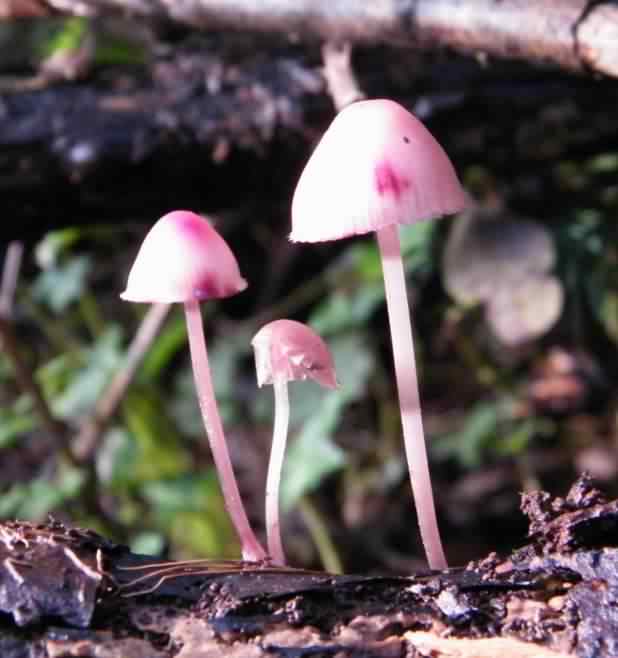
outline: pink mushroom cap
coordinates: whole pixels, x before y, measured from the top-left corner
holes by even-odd
[[[192,212],[182,210],[168,213],[156,222],[145,237],[129,274],[126,290],[120,295],[122,299],[134,302],[169,303],[227,297],[242,291],[248,286],[242,277],[235,257],[225,241],[206,219]]]
[[[406,224],[456,212],[467,206],[467,200],[452,164],[443,149],[423,124],[402,106],[391,100],[377,99],[356,102],[344,108],[335,118],[316,147],[299,179],[292,202],[292,241],[317,242],[370,232],[395,224]]]
[[[287,381],[312,379],[324,387],[333,389],[337,387],[334,363],[330,351],[321,337],[305,324],[293,320],[281,319],[267,324],[258,331],[251,342],[255,351],[256,369],[258,385],[273,384],[274,379],[283,378]]]

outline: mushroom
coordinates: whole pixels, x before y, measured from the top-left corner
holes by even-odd
[[[202,300],[228,297],[244,290],[248,285],[240,274],[236,259],[225,241],[203,217],[188,211],[173,211],[160,218],[145,237],[129,274],[126,290],[120,295],[122,299],[134,302],[161,303],[183,303],[185,312],[194,378],[203,420],[209,440],[226,507],[240,539],[243,559],[258,562],[267,556],[251,528],[241,499],[233,470],[213,389],[199,304]]]
[[[431,568],[445,568],[446,563],[437,524],[423,430],[409,309],[397,226],[456,212],[466,207],[466,197],[450,161],[442,148],[421,122],[395,101],[383,99],[356,102],[344,108],[335,118],[317,145],[298,181],[292,204],[292,241],[318,242],[376,231],[381,258],[400,404],[405,449],[422,541]]]
[[[333,389],[337,387],[333,359],[327,346],[318,334],[302,323],[286,319],[280,319],[267,324],[258,331],[251,342],[255,352],[256,370],[258,385],[273,384],[275,401],[275,417],[266,488],[266,523],[268,548],[271,559],[278,564],[285,564],[285,556],[281,539],[279,505],[279,488],[288,430],[289,416],[288,381],[312,379],[324,387]]]
[[[443,253],[442,269],[444,286],[449,294],[461,305],[484,304],[487,321],[494,335],[505,345],[512,348],[520,347],[548,331],[558,319],[562,310],[564,293],[561,283],[551,272],[556,262],[556,249],[549,230],[538,222],[517,216],[499,205],[473,208],[464,213],[450,231]]]

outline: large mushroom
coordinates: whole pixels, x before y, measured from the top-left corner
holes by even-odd
[[[145,237],[128,277],[127,288],[120,296],[127,301],[157,303],[183,303],[185,311],[193,372],[200,407],[227,510],[239,536],[243,559],[256,562],[266,558],[266,553],[251,528],[242,502],[233,470],[213,389],[199,303],[204,300],[228,297],[244,290],[248,285],[240,274],[236,259],[227,244],[205,218],[188,211],[173,211],[160,218]]]
[[[281,538],[279,504],[279,488],[289,423],[288,381],[312,379],[324,387],[334,389],[337,385],[333,360],[328,347],[318,334],[305,324],[293,320],[281,319],[269,323],[261,328],[251,341],[255,354],[257,380],[260,387],[267,383],[273,385],[275,401],[275,418],[266,486],[266,521],[268,548],[272,560],[278,564],[285,564],[285,556]]]
[[[384,99],[358,101],[344,108],[335,118],[316,147],[299,179],[293,199],[291,241],[319,242],[375,231],[381,256],[406,454],[421,536],[430,567],[445,568],[446,563],[438,528],[428,465],[422,421],[409,308],[399,238],[398,226],[457,212],[466,207],[466,196],[447,155],[423,124],[397,102]]]

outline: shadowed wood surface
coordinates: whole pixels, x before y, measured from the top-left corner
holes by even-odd
[[[618,550],[615,546],[618,526],[618,501],[608,501],[582,476],[564,498],[552,498],[542,491],[523,495],[522,507],[530,519],[530,543],[506,556],[492,554],[480,561],[446,571],[392,576],[340,576],[230,561],[158,562],[103,539],[89,530],[70,529],[54,521],[42,526],[15,522],[0,525],[0,607],[6,614],[2,621],[2,657],[83,655],[151,657],[194,656],[474,656],[611,657],[618,651]]]

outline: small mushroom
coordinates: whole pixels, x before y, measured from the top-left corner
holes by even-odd
[[[256,370],[258,386],[269,384],[273,385],[275,399],[275,417],[266,488],[266,523],[268,548],[271,559],[278,564],[285,564],[285,556],[281,538],[279,504],[279,489],[289,423],[289,402],[287,385],[289,381],[312,379],[324,387],[334,389],[337,385],[333,360],[327,345],[312,329],[302,323],[281,318],[262,327],[256,334],[251,342],[255,352]]]
[[[233,470],[213,389],[199,304],[202,300],[228,297],[244,290],[248,285],[240,274],[236,259],[227,244],[205,218],[188,211],[173,211],[160,218],[145,237],[129,274],[126,290],[120,295],[122,299],[134,302],[167,303],[179,302],[184,305],[194,377],[200,407],[226,506],[240,539],[243,558],[250,561],[258,561],[266,558],[266,552],[257,539],[250,525],[242,502]]]
[[[560,281],[549,273],[556,263],[556,251],[550,232],[540,223],[514,215],[502,207],[474,208],[465,213],[451,229],[443,254],[443,275],[445,288],[456,301],[463,305],[483,304],[487,321],[493,332],[503,344],[512,347],[523,345],[549,330],[558,319],[562,310],[564,293]]]
[[[358,101],[347,106],[337,115],[316,147],[299,179],[293,198],[291,241],[318,242],[376,231],[381,256],[406,454],[422,540],[430,567],[445,568],[446,564],[436,518],[423,429],[409,309],[399,238],[398,226],[457,212],[465,207],[467,199],[446,153],[422,123],[398,103],[385,99]]]

